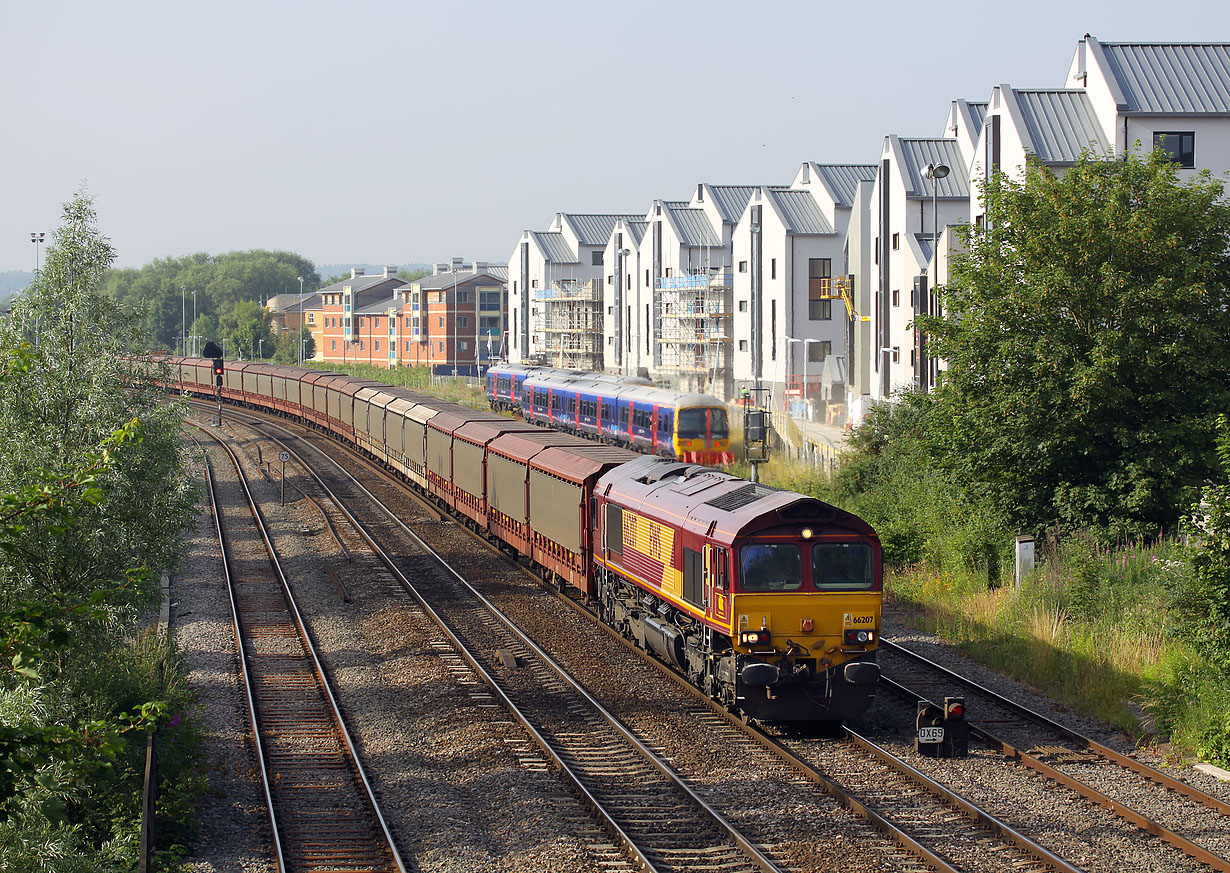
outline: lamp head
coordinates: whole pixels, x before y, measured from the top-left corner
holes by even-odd
[[[925,170],[926,177],[936,180],[944,178],[948,176],[950,172],[950,167],[941,163],[929,163]]]

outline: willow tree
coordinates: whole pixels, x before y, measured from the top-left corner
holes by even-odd
[[[169,700],[184,700],[182,691],[168,693],[168,672],[147,646],[138,645],[141,611],[158,601],[158,571],[173,567],[195,497],[186,475],[178,407],[162,404],[144,380],[130,350],[147,347],[132,317],[99,292],[99,285],[115,254],[97,228],[93,203],[81,194],[65,205],[61,224],[48,248],[45,267],[0,323],[0,433],[0,648],[7,656],[0,679],[0,869],[129,869],[133,864],[143,742],[134,747],[122,737]],[[77,742],[87,736],[106,743]]]

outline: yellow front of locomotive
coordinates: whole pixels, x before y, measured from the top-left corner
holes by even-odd
[[[870,707],[880,675],[875,660],[881,626],[882,575],[879,542],[873,537],[845,532],[831,533],[805,527],[800,530],[762,532],[738,546],[738,575],[731,601],[733,660],[728,669],[735,683],[737,704],[749,716],[776,721],[839,721],[855,717]]]

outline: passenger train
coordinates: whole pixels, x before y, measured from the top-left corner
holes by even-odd
[[[877,533],[861,519],[812,497],[768,488],[699,464],[637,453],[382,384],[323,371],[257,363],[225,362],[218,389],[209,359],[163,358],[149,361],[150,376],[169,390],[274,412],[323,430],[392,469],[490,538],[526,557],[551,583],[575,587],[603,620],[680,671],[713,698],[751,718],[790,722],[833,722],[856,717],[871,705],[880,673],[875,661],[881,622],[882,556]],[[674,406],[676,414],[702,407]]]
[[[487,371],[486,394],[493,409],[513,411],[526,420],[634,450],[701,464],[729,464],[733,459],[730,449],[728,411],[720,399],[710,395],[677,392],[656,388],[650,380],[573,370],[499,363]]]

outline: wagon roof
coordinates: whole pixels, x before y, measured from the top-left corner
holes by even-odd
[[[326,379],[330,380],[341,375],[328,371],[312,371],[307,373],[302,377],[301,381],[311,384],[319,383],[323,383]]]
[[[618,464],[624,463],[631,457],[636,457],[631,453],[599,445],[588,446],[548,447],[533,457],[530,463],[530,467],[580,485],[587,480]]]
[[[332,389],[352,397],[364,388],[373,387],[381,387],[383,383],[374,382],[374,381],[343,376],[341,381],[337,381],[328,386]]]
[[[502,418],[498,421],[488,420],[468,421],[454,431],[454,436],[478,445],[485,445],[504,433],[523,432],[537,432],[542,430],[538,426],[525,422],[512,419]]]
[[[535,427],[534,431],[504,433],[489,444],[489,451],[524,463],[548,447],[574,447],[581,440],[563,432],[543,429]]]

